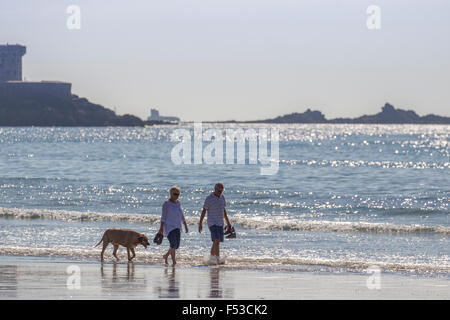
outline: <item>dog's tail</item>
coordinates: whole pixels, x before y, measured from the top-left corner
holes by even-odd
[[[100,243],[97,243],[94,247],[94,248],[98,246],[98,245],[104,241],[103,236],[102,239],[98,242]]]

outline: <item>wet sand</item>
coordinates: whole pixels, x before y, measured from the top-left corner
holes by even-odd
[[[52,257],[36,257],[0,256],[0,299],[218,299],[277,299],[290,300],[313,299],[450,299],[450,280],[446,277],[427,277],[414,275],[381,273],[378,281],[366,283],[371,275],[360,273],[295,272],[237,269],[228,269],[220,266],[176,267],[158,266],[124,262],[114,263],[86,262],[70,261]]]

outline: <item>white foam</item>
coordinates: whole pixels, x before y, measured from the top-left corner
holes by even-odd
[[[0,209],[0,217],[4,218],[25,219],[49,219],[65,221],[124,221],[141,223],[152,224],[160,223],[160,215],[148,214],[140,214],[118,213],[108,213],[84,212],[61,210],[31,209],[1,208]]]
[[[393,271],[407,271],[430,272],[439,272],[446,273],[450,272],[450,265],[441,263],[437,264],[427,263],[391,262],[375,261],[348,260],[313,258],[296,258],[292,257],[286,258],[258,257],[253,258],[231,257],[227,257],[227,263],[232,265],[277,266],[314,266],[337,267],[360,270],[365,270],[372,266],[377,266],[383,269]]]
[[[284,219],[273,219],[268,221],[263,218],[257,217],[252,218],[246,217],[239,217],[233,216],[233,222],[244,227],[252,229],[274,230],[291,231],[305,231],[328,232],[335,232],[358,233],[366,232],[377,233],[437,233],[445,235],[450,235],[450,227],[447,227],[439,225],[435,226],[413,225],[399,225],[388,223],[359,222],[339,221],[300,220]]]
[[[238,214],[230,217],[233,223],[245,228],[251,229],[289,231],[341,232],[350,233],[408,233],[412,234],[429,233],[435,233],[447,236],[450,235],[450,227],[438,225],[433,226],[419,225],[400,225],[388,223],[360,222],[312,220],[286,219],[271,217],[249,217]],[[23,219],[49,219],[65,221],[108,221],[115,222],[119,221],[143,224],[148,225],[159,225],[160,221],[160,214],[113,213],[85,212],[58,210],[34,209],[0,208],[0,218]],[[199,217],[186,217],[186,220],[189,225],[197,225]]]
[[[373,261],[364,261],[352,259],[347,260],[335,259],[337,260],[308,257],[288,257],[284,258],[267,256],[255,257],[227,256],[226,264],[221,267],[234,268],[256,268],[283,267],[322,266],[326,267],[350,269],[360,271],[364,271],[373,266],[377,266],[385,271],[400,271],[434,273],[450,273],[450,265],[444,262],[434,263],[393,262]],[[56,247],[48,248],[39,248],[8,246],[0,246],[0,255],[27,256],[34,256],[67,257],[86,260],[99,261],[101,249],[89,248]],[[164,264],[161,252],[138,250],[134,261],[139,263],[158,264],[162,265]],[[177,255],[177,261],[180,266],[197,266],[205,263],[205,257],[200,255],[194,255],[181,253]],[[105,261],[108,262],[116,261],[111,252],[107,251],[105,254]],[[121,262],[127,261],[125,250],[119,250],[118,255]]]

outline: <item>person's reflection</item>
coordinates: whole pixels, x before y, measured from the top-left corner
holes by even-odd
[[[177,280],[176,282],[175,272],[176,268],[172,266],[170,274],[168,270],[170,268],[165,268],[164,272],[165,276],[168,280],[167,297],[168,298],[179,298],[179,288]]]
[[[220,268],[211,267],[210,272],[210,291],[209,298],[222,298],[222,289],[220,285]]]

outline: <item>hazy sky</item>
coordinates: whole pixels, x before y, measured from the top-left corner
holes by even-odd
[[[385,102],[391,102],[395,107],[414,110],[421,115],[432,113],[450,116],[450,1],[381,0],[299,0],[295,1],[277,0],[270,1],[256,0],[161,0],[157,1],[141,0],[0,0],[0,43],[19,43],[27,46],[27,54],[23,57],[24,76],[28,80],[58,80],[71,82],[73,93],[117,111],[118,114],[131,113],[143,118],[148,117],[150,107],[158,108],[163,115],[179,116],[184,120],[262,119],[292,112],[303,112],[308,108],[321,110],[328,118],[377,113]],[[81,30],[67,29],[67,6],[78,5],[81,10]],[[369,30],[366,24],[369,15],[365,12],[370,5],[377,5],[381,10],[381,30]]]

